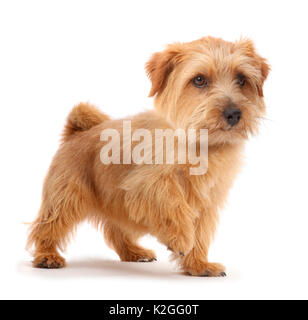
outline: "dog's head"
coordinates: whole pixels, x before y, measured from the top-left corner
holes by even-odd
[[[263,84],[268,75],[270,69],[266,61],[256,53],[253,43],[249,40],[243,40],[233,43],[218,39],[210,37],[187,43],[178,43],[169,45],[165,51],[156,53],[152,56],[146,65],[146,70],[152,83],[150,96],[155,96],[155,108],[177,127],[201,129],[208,129],[209,137],[209,144],[236,143],[252,134],[256,133],[259,121],[265,113],[265,106],[263,98]]]

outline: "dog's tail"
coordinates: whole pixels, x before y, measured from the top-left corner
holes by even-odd
[[[69,140],[71,136],[72,136],[77,132],[85,131],[107,120],[110,120],[110,117],[105,114],[98,109],[94,106],[87,103],[80,103],[72,109],[68,117],[62,136],[62,141],[64,142]]]

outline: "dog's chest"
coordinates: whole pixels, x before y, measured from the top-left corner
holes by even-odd
[[[223,206],[229,191],[232,186],[240,167],[241,161],[241,154],[242,146],[236,146],[233,148],[225,148],[217,150],[213,150],[209,149],[208,162],[208,169],[205,175],[190,177],[191,189],[191,193],[188,197],[188,201],[198,212],[206,207],[212,207],[214,206],[219,207]]]

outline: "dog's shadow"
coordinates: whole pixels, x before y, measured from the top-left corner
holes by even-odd
[[[62,269],[55,269],[51,270],[43,269],[38,269],[32,268],[31,263],[21,262],[18,266],[19,272],[25,273],[29,273],[33,276],[37,276],[49,278],[73,278],[118,277],[126,277],[130,276],[137,277],[168,279],[168,281],[184,275],[181,272],[176,270],[175,266],[169,263],[169,264],[163,261],[159,262],[143,263],[134,263],[122,262],[114,260],[100,259],[84,259],[82,260],[71,260],[67,261],[67,267]]]

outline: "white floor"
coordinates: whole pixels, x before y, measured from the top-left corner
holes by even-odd
[[[30,262],[30,258],[20,247],[17,251],[23,259],[16,263],[12,257],[6,256],[11,263],[1,264],[0,283],[0,299],[148,299],[286,299],[297,299],[308,298],[307,289],[308,281],[307,272],[307,264],[303,266],[300,262],[280,261],[275,254],[272,260],[261,262],[250,252],[245,253],[235,248],[228,255],[223,248],[223,244],[219,239],[215,242],[212,251],[220,254],[225,253],[225,260],[219,258],[219,262],[226,263],[228,276],[224,278],[199,278],[182,275],[168,259],[169,253],[153,239],[144,239],[143,243],[150,248],[154,248],[158,253],[159,261],[152,263],[123,263],[118,260],[116,254],[104,245],[101,235],[88,226],[82,226],[79,233],[66,254],[68,267],[58,270],[49,270],[33,269]],[[231,249],[226,242],[224,247]]]

